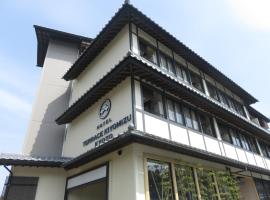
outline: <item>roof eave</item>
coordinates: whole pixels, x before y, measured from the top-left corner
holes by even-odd
[[[37,45],[37,66],[39,67],[43,67],[44,62],[46,55],[49,43],[49,42],[51,39],[58,40],[70,43],[74,43],[80,45],[82,41],[85,41],[90,43],[93,39],[86,37],[69,33],[57,30],[44,27],[36,25],[34,25],[34,27],[37,39],[38,44]]]

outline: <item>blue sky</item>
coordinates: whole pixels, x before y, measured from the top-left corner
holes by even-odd
[[[168,1],[160,0],[131,0],[131,3],[204,58],[261,101],[253,106],[270,117],[270,94],[268,90],[269,85],[270,63],[269,55],[270,49],[270,0],[221,0],[217,1],[209,0],[200,1],[196,0],[172,0]],[[94,38],[122,4],[123,0],[104,1],[90,0],[78,0],[74,1],[64,0],[26,0],[1,0],[0,5],[0,110],[0,152],[20,153],[25,135],[41,73],[41,68],[36,67],[36,39],[33,27],[34,24]],[[0,191],[6,174],[4,169],[0,166]]]

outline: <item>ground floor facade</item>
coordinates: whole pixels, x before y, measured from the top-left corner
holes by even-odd
[[[161,149],[152,147],[146,145],[133,143],[124,147],[78,167],[71,169],[43,167],[38,167],[14,166],[5,191],[7,200],[43,200],[47,199],[56,200],[119,200],[123,199],[142,200],[180,200],[184,199],[191,200],[196,199],[203,200],[242,199],[244,200],[269,199],[269,190],[270,180],[268,176],[239,169],[225,165]]]

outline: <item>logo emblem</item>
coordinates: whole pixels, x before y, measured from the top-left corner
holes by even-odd
[[[108,99],[106,99],[102,104],[99,111],[99,115],[100,119],[104,119],[109,115],[111,108],[111,101]]]

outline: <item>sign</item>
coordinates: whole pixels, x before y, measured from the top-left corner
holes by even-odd
[[[110,99],[106,99],[102,104],[99,111],[99,117],[100,119],[104,119],[109,115],[111,108],[111,103]]]
[[[100,131],[88,139],[84,141],[83,142],[83,146],[86,146],[94,142],[95,142],[95,147],[97,147],[105,143],[114,138],[113,134],[112,132],[122,126],[126,124],[131,121],[131,114],[129,115],[124,117],[116,122],[113,123],[111,119],[107,120],[109,121],[105,120],[109,123],[105,124],[109,126],[105,126],[101,131],[101,127],[99,126],[97,126]]]

